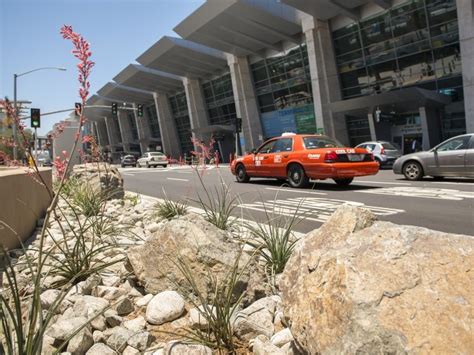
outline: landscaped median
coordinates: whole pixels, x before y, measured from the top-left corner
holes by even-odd
[[[471,306],[473,302],[474,237],[436,232],[428,229],[377,221],[369,210],[348,206],[341,206],[323,226],[304,236],[291,232],[297,217],[279,217],[269,210],[266,224],[250,224],[229,215],[237,201],[227,187],[209,189],[198,199],[201,209],[190,208],[185,201],[154,200],[124,191],[118,171],[105,163],[76,168],[63,189],[54,220],[50,221],[45,239],[36,239],[21,257],[12,261],[8,280],[1,294],[6,300],[1,306],[20,304],[20,310],[31,301],[40,308],[23,314],[24,322],[36,324],[37,340],[43,354],[67,352],[74,354],[144,354],[148,355],[189,354],[249,354],[267,355],[386,353],[468,353],[473,347]],[[3,334],[14,334],[11,318],[6,315],[2,318]],[[0,353],[7,343],[0,334]],[[12,285],[13,273],[17,282]]]

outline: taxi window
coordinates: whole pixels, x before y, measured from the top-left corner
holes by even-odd
[[[269,142],[268,142],[265,144],[259,149],[258,153],[262,154],[266,154],[271,152],[274,144],[277,141],[273,140]]]
[[[283,139],[278,139],[273,146],[271,153],[285,152],[289,152],[292,151],[292,145],[293,139],[291,138],[281,138]]]
[[[303,139],[305,148],[308,149],[332,148],[340,147],[344,147],[344,145],[343,145],[337,141],[328,137],[304,137]]]

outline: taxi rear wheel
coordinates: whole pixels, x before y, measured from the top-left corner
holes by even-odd
[[[351,184],[353,180],[353,178],[342,178],[338,179],[334,179],[335,183],[340,186],[347,186]]]
[[[299,165],[296,164],[292,164],[288,169],[288,181],[291,187],[298,188],[306,187],[309,183],[309,179],[305,173],[304,169]]]
[[[239,164],[236,168],[236,178],[237,182],[241,183],[245,183],[249,182],[250,178],[246,172],[246,171],[245,167],[241,164]]]

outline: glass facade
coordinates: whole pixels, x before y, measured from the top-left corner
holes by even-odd
[[[333,32],[336,59],[344,98],[380,93],[389,90],[416,85],[429,89],[442,91],[448,88],[453,90],[451,94],[458,100],[462,100],[461,61],[459,51],[459,39],[455,0],[414,0],[386,11],[374,17],[355,23]]]
[[[178,133],[178,135],[180,142],[181,151],[185,154],[189,154],[190,151],[195,150],[191,140],[192,135],[187,103],[186,94],[183,92],[170,97],[169,98],[171,109]]]
[[[157,139],[161,138],[161,136],[159,124],[157,115],[155,107],[155,105],[151,105],[146,107],[147,116],[148,122],[150,129],[150,133],[152,138],[156,138]]]
[[[135,115],[132,113],[128,113],[127,115],[127,119],[128,118],[131,131],[132,138],[133,140],[137,140],[139,139],[138,135],[137,124],[136,126]]]
[[[301,133],[315,133],[316,127],[311,86],[307,49],[305,45],[301,45],[277,56],[267,58],[252,64],[251,69],[264,132],[265,138],[276,136],[286,131]]]
[[[344,99],[365,95],[372,95],[391,90],[413,86],[436,91],[451,96],[453,101],[463,101],[462,74],[456,6],[456,0],[411,0],[375,16],[334,31],[333,38],[339,75]],[[465,122],[461,128],[461,120],[445,113],[443,117],[444,137],[464,132]]]
[[[222,124],[233,124],[236,117],[236,111],[232,86],[231,78],[230,74],[226,74],[218,78],[205,83],[202,86],[204,96],[208,110],[210,123],[211,125]]]

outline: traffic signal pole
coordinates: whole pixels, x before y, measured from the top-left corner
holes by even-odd
[[[13,149],[13,159],[17,161],[18,156],[17,145],[17,124],[16,119],[18,118],[17,97],[17,74],[14,74],[14,107],[15,115],[16,117],[14,118],[15,122],[13,122],[13,144],[14,142]]]

